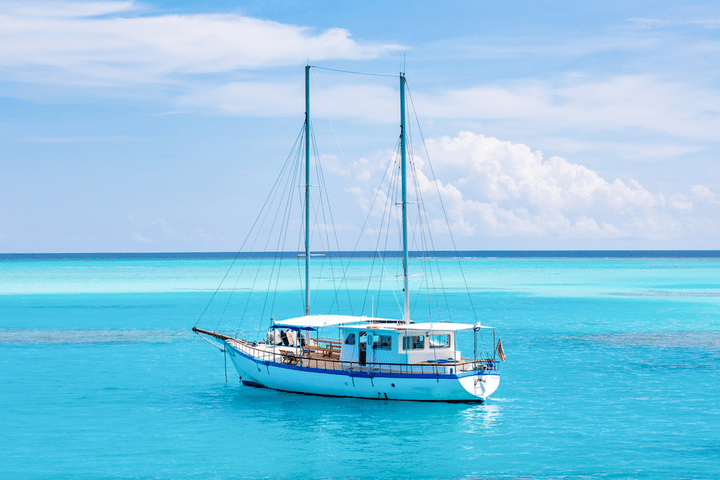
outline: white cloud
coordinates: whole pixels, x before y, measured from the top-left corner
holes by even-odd
[[[649,37],[644,38],[623,36],[608,36],[607,33],[601,37],[592,37],[585,39],[571,39],[563,38],[560,42],[554,43],[552,37],[537,38],[525,43],[516,43],[516,41],[505,44],[499,43],[495,37],[491,42],[479,43],[475,38],[466,38],[436,41],[429,44],[444,57],[455,56],[466,59],[513,59],[530,56],[546,58],[551,57],[576,57],[613,51],[644,50],[655,47],[659,44],[658,39]]]
[[[571,132],[572,137],[558,140],[561,147],[568,147],[570,152],[591,149],[609,152],[620,158],[644,160],[670,157],[699,152],[705,149],[698,141],[720,141],[720,94],[716,91],[681,82],[670,82],[649,76],[623,76],[600,81],[566,80],[564,85],[554,85],[536,81],[519,82],[506,87],[488,85],[459,90],[448,89],[435,92],[413,92],[414,102],[424,119],[446,118],[456,121],[512,121],[516,131],[529,130],[552,136],[554,132]],[[179,98],[178,103],[184,107],[200,107],[236,115],[263,116],[281,116],[298,115],[303,109],[304,92],[301,82],[285,83],[270,81],[234,82],[223,85],[197,85]],[[369,83],[334,86],[321,89],[313,99],[315,111],[334,118],[352,118],[373,122],[395,122],[397,118],[397,92],[393,86]],[[693,143],[625,142],[611,141],[601,142],[584,140],[588,133],[595,135],[599,131],[627,134],[632,129],[688,138]]]
[[[714,198],[714,195],[708,188],[701,185],[696,185],[690,188],[691,192],[694,197],[700,200],[710,199]]]
[[[127,215],[131,228],[134,230],[132,234],[132,239],[137,242],[148,244],[155,244],[159,241],[164,243],[175,240],[179,237],[178,232],[169,226],[168,222],[164,219],[145,221],[137,220],[131,215]]]
[[[211,234],[205,233],[203,229],[198,229],[193,236],[194,241],[195,240],[199,240],[208,242],[212,242],[213,240],[213,235]]]
[[[670,208],[681,211],[692,211],[693,207],[693,203],[688,198],[681,194],[674,194],[669,197],[669,202],[668,204]]]
[[[720,19],[708,18],[698,18],[687,20],[670,20],[646,18],[632,18],[627,20],[632,22],[643,28],[651,28],[671,26],[691,25],[709,29],[720,28]]]
[[[518,236],[588,239],[669,239],[681,237],[697,221],[686,216],[693,211],[693,202],[683,194],[666,195],[649,191],[634,179],[608,181],[592,170],[559,157],[545,159],[541,151],[533,151],[526,145],[509,143],[469,132],[462,132],[456,137],[444,137],[427,140],[427,146],[438,180],[431,182],[429,169],[421,158],[415,158],[419,175],[418,184],[436,231],[441,232],[442,216],[440,205],[432,200],[437,190],[441,194],[453,231],[461,235]],[[353,163],[354,178],[361,184],[365,205],[374,192],[369,185],[376,185],[384,169],[379,168],[383,161]],[[693,187],[693,194],[710,198],[704,188]]]
[[[77,86],[111,87],[136,96],[140,87],[165,91],[174,107],[208,109],[235,115],[260,116],[290,116],[302,108],[302,86],[297,82],[283,83],[277,76],[270,81],[261,69],[326,60],[364,60],[376,58],[405,48],[391,43],[357,42],[347,30],[337,27],[318,32],[311,28],[255,18],[237,13],[215,14],[150,14],[142,5],[129,1],[66,2],[4,2],[0,18],[0,78],[12,81]],[[653,75],[618,75],[599,79],[570,74],[553,80],[527,80],[427,92],[413,92],[420,114],[427,119],[513,121],[520,130],[524,121],[535,131],[625,131],[635,128],[697,140],[720,141],[720,93],[699,83],[676,81]],[[332,116],[385,122],[396,121],[396,88],[370,83],[327,88],[323,93],[325,111]],[[652,158],[698,151],[699,145],[643,145],[613,143],[622,158]]]
[[[701,202],[706,202],[715,204],[720,203],[716,198],[715,200],[715,194],[708,188],[702,185],[694,185],[690,190],[692,196],[697,200]]]
[[[147,244],[151,244],[155,243],[155,241],[149,238],[144,236],[138,232],[133,232],[132,237],[134,241]]]
[[[318,33],[307,27],[291,25],[235,14],[194,14],[148,15],[132,2],[99,1],[95,2],[5,2],[0,17],[0,65],[6,78],[23,81],[84,85],[121,85],[164,83],[180,83],[175,74],[209,74],[282,65],[301,64],[308,60],[347,59],[358,60],[374,58],[402,47],[389,44],[360,44],[351,38],[350,32],[341,28],[332,28]]]
[[[170,228],[167,221],[163,219],[161,219],[157,222],[159,225],[160,229],[164,235],[176,236],[178,234],[177,233],[174,229]]]
[[[252,82],[233,82],[222,85],[203,85],[193,86],[189,93],[182,95],[177,102],[183,106],[205,108],[233,115],[262,116],[299,116],[304,110],[304,84],[300,81],[285,83],[273,81],[254,81]],[[353,118],[365,121],[393,122],[397,121],[397,92],[388,86],[367,84],[352,84],[321,88],[321,92],[313,92],[313,114],[316,118],[320,115],[335,118]]]
[[[135,10],[140,7],[132,1],[85,1],[81,2],[73,1],[30,1],[28,2],[3,2],[3,9],[6,14],[21,17],[39,17],[43,18],[64,17],[68,18],[91,17],[115,14]]]
[[[620,158],[637,160],[654,159],[680,156],[689,153],[694,153],[702,151],[706,148],[698,145],[679,145],[676,143],[660,143],[636,144],[625,142],[606,142],[586,141],[569,138],[559,138],[545,137],[544,143],[555,150],[560,150],[571,153],[592,150],[598,150],[610,152]]]
[[[629,128],[639,128],[702,140],[720,140],[720,95],[717,91],[687,82],[671,81],[649,75],[624,75],[601,80],[591,80],[570,76],[554,84],[542,81],[515,82],[508,86],[486,85],[466,89],[441,91],[434,94],[417,94],[416,103],[423,115],[457,119],[508,119],[529,121],[540,128],[583,130],[625,130]]]

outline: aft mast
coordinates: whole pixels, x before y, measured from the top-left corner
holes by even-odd
[[[405,123],[405,83],[406,81],[404,72],[400,74],[400,92],[401,128],[400,138],[401,142],[401,174],[402,202],[403,252],[403,277],[404,306],[403,321],[408,324],[410,320],[409,309],[409,285],[408,262],[408,245],[407,222],[407,188],[406,181],[407,177],[406,170],[406,146]]]
[[[305,315],[310,315],[310,95],[310,86],[309,77],[311,65],[306,65],[305,70],[305,171]]]

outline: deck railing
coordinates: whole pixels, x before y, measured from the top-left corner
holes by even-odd
[[[324,349],[320,348],[307,348],[279,345],[268,351],[268,344],[260,344],[232,338],[226,340],[234,348],[260,361],[291,365],[302,368],[310,368],[324,370],[344,371],[359,376],[367,376],[376,373],[383,373],[436,376],[469,372],[488,373],[497,373],[497,361],[489,358],[485,359],[463,359],[459,361],[450,360],[417,364],[377,363],[362,363],[323,357]]]

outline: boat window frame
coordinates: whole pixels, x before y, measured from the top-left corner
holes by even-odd
[[[428,336],[424,334],[412,335],[408,335],[404,334],[402,337],[402,345],[404,351],[412,351],[425,350],[426,342],[424,338]],[[411,345],[409,340],[414,338],[420,339]]]
[[[373,342],[373,348],[380,350],[392,350],[392,335],[373,335],[378,337],[378,340]]]
[[[350,345],[352,346],[356,345],[356,336],[355,332],[351,332],[347,334],[347,335],[344,342],[345,345]]]
[[[452,348],[452,341],[450,333],[441,333],[439,334],[428,335],[428,344],[429,348],[434,349]],[[433,339],[435,336],[435,340],[437,343],[437,337],[442,337],[446,337],[446,342],[439,344],[433,345]]]

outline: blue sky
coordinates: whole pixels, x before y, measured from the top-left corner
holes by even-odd
[[[303,67],[308,62],[330,68],[396,74],[405,60],[408,82],[459,249],[719,249],[720,240],[720,6],[707,2],[514,2],[251,2],[28,2],[0,1],[0,252],[71,252],[237,251],[303,123]],[[362,202],[367,200],[397,137],[397,78],[347,76],[313,70],[313,111],[316,131],[343,244],[352,249]],[[414,147],[423,174],[430,176],[424,150]],[[450,248],[449,239],[438,232],[439,248]],[[340,186],[351,177],[356,187]]]

